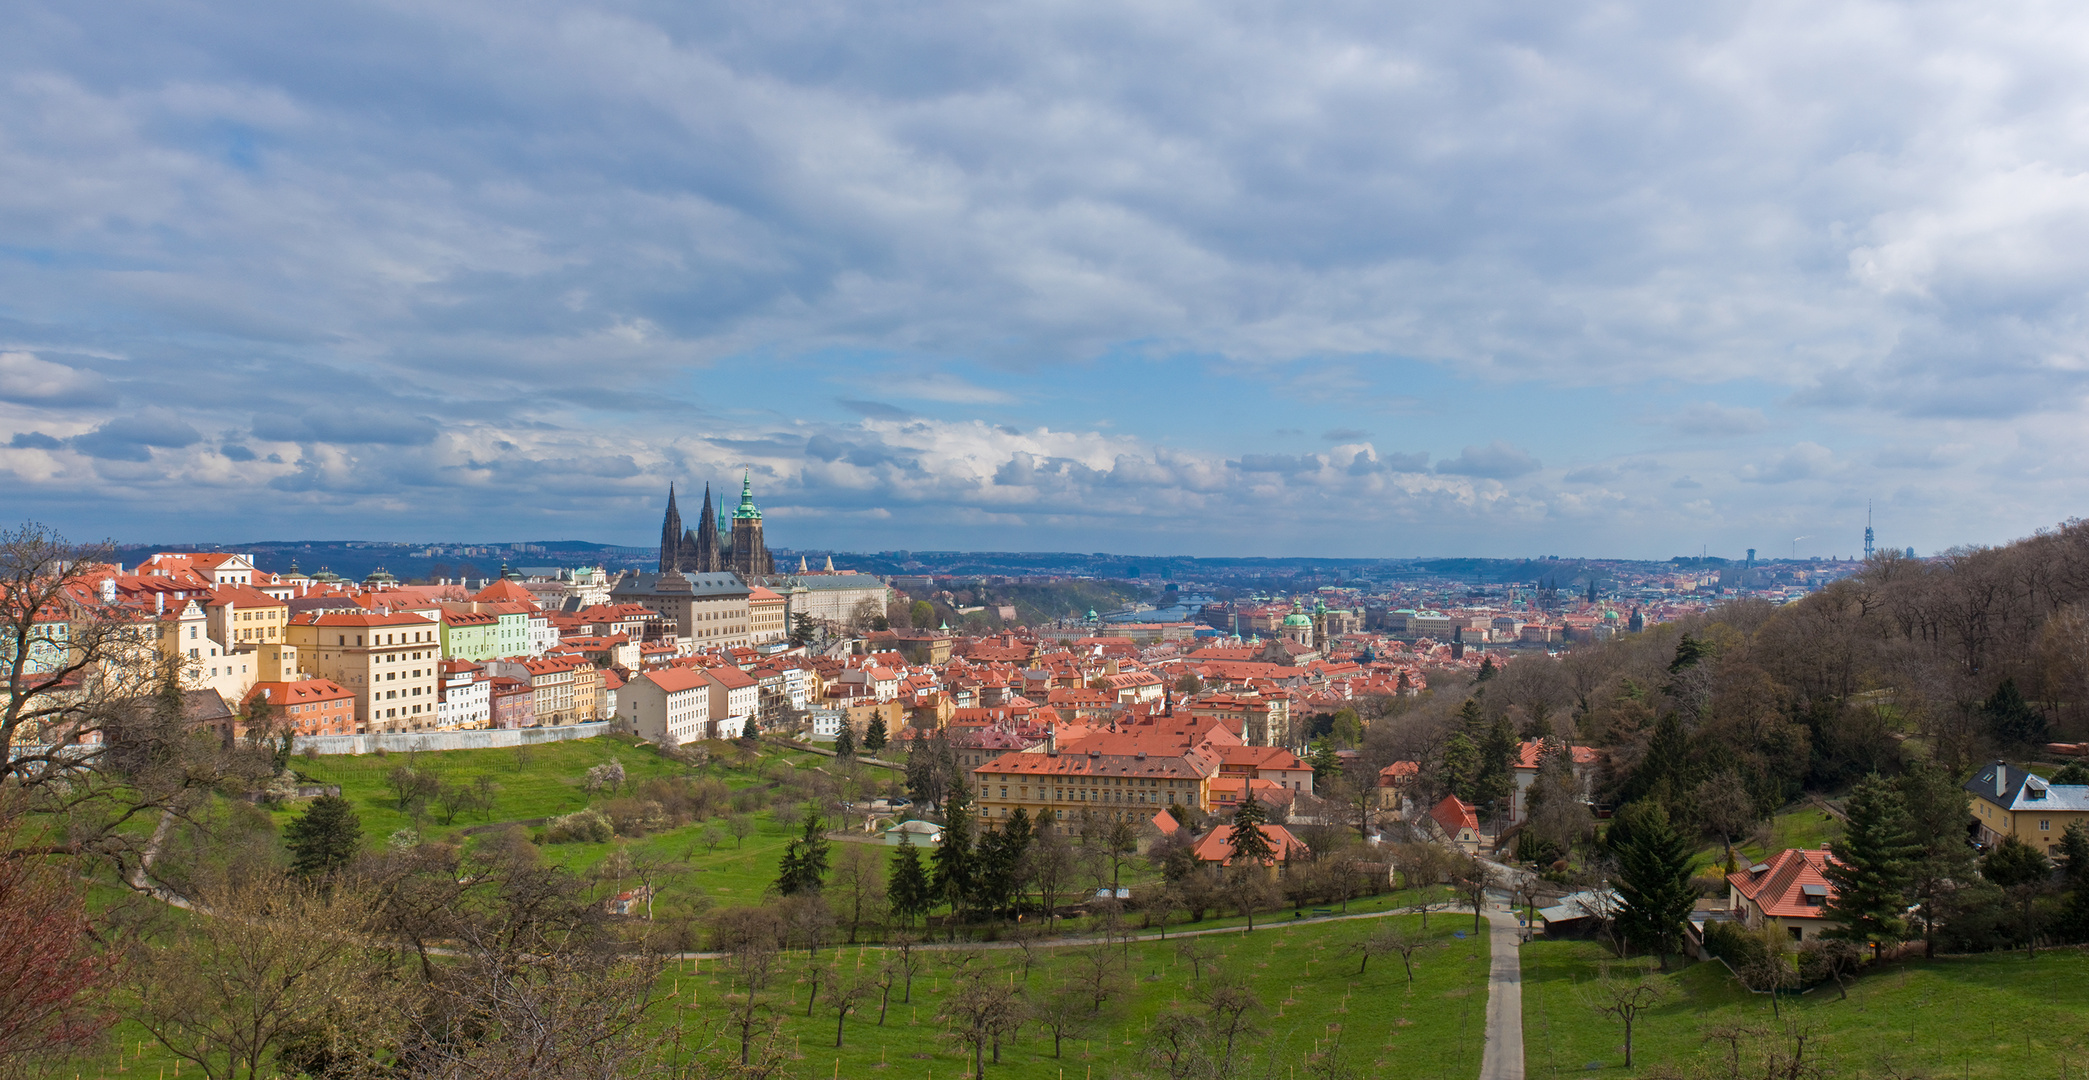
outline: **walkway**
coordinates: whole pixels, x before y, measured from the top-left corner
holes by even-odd
[[[1524,1060],[1519,947],[1523,931],[1514,913],[1489,910],[1491,957],[1486,1035],[1480,1074],[1481,1080],[1524,1080]]]

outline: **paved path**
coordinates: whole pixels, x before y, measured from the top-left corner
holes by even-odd
[[[1489,910],[1491,957],[1486,1035],[1480,1074],[1481,1080],[1524,1080],[1524,1061],[1519,946],[1523,931],[1514,913]]]

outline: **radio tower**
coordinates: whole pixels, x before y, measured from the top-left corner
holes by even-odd
[[[1867,563],[1873,558],[1874,550],[1874,532],[1872,526],[1872,514],[1870,501],[1867,501],[1867,526],[1864,532],[1864,558]]]

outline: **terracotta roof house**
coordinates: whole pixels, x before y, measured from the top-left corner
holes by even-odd
[[[1824,849],[1786,849],[1769,860],[1729,874],[1730,906],[1738,920],[1751,927],[1760,927],[1767,923],[1782,927],[1794,941],[1813,940],[1831,925],[1823,910],[1834,894],[1834,887],[1822,872],[1834,856]]]
[[[1218,825],[1195,844],[1194,853],[1199,861],[1221,867],[1230,865],[1231,855],[1230,847],[1233,824]],[[1310,854],[1307,846],[1282,825],[1264,824],[1259,827],[1268,839],[1275,859],[1266,865],[1275,866],[1293,858],[1301,858]]]
[[[1468,853],[1478,854],[1483,842],[1474,807],[1451,795],[1447,795],[1429,814],[1445,841]]]

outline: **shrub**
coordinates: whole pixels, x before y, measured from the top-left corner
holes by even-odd
[[[1704,941],[1708,951],[1724,960],[1734,969],[1739,970],[1762,960],[1768,950],[1760,938],[1737,923],[1726,921],[1708,921],[1704,928]]]
[[[612,800],[604,806],[602,812],[607,816],[615,833],[622,836],[639,837],[670,827],[672,823],[660,802],[641,798],[623,798]]]
[[[553,818],[545,830],[544,839],[546,843],[602,843],[611,840],[615,831],[611,821],[601,813],[591,809],[584,809],[571,814]]]

